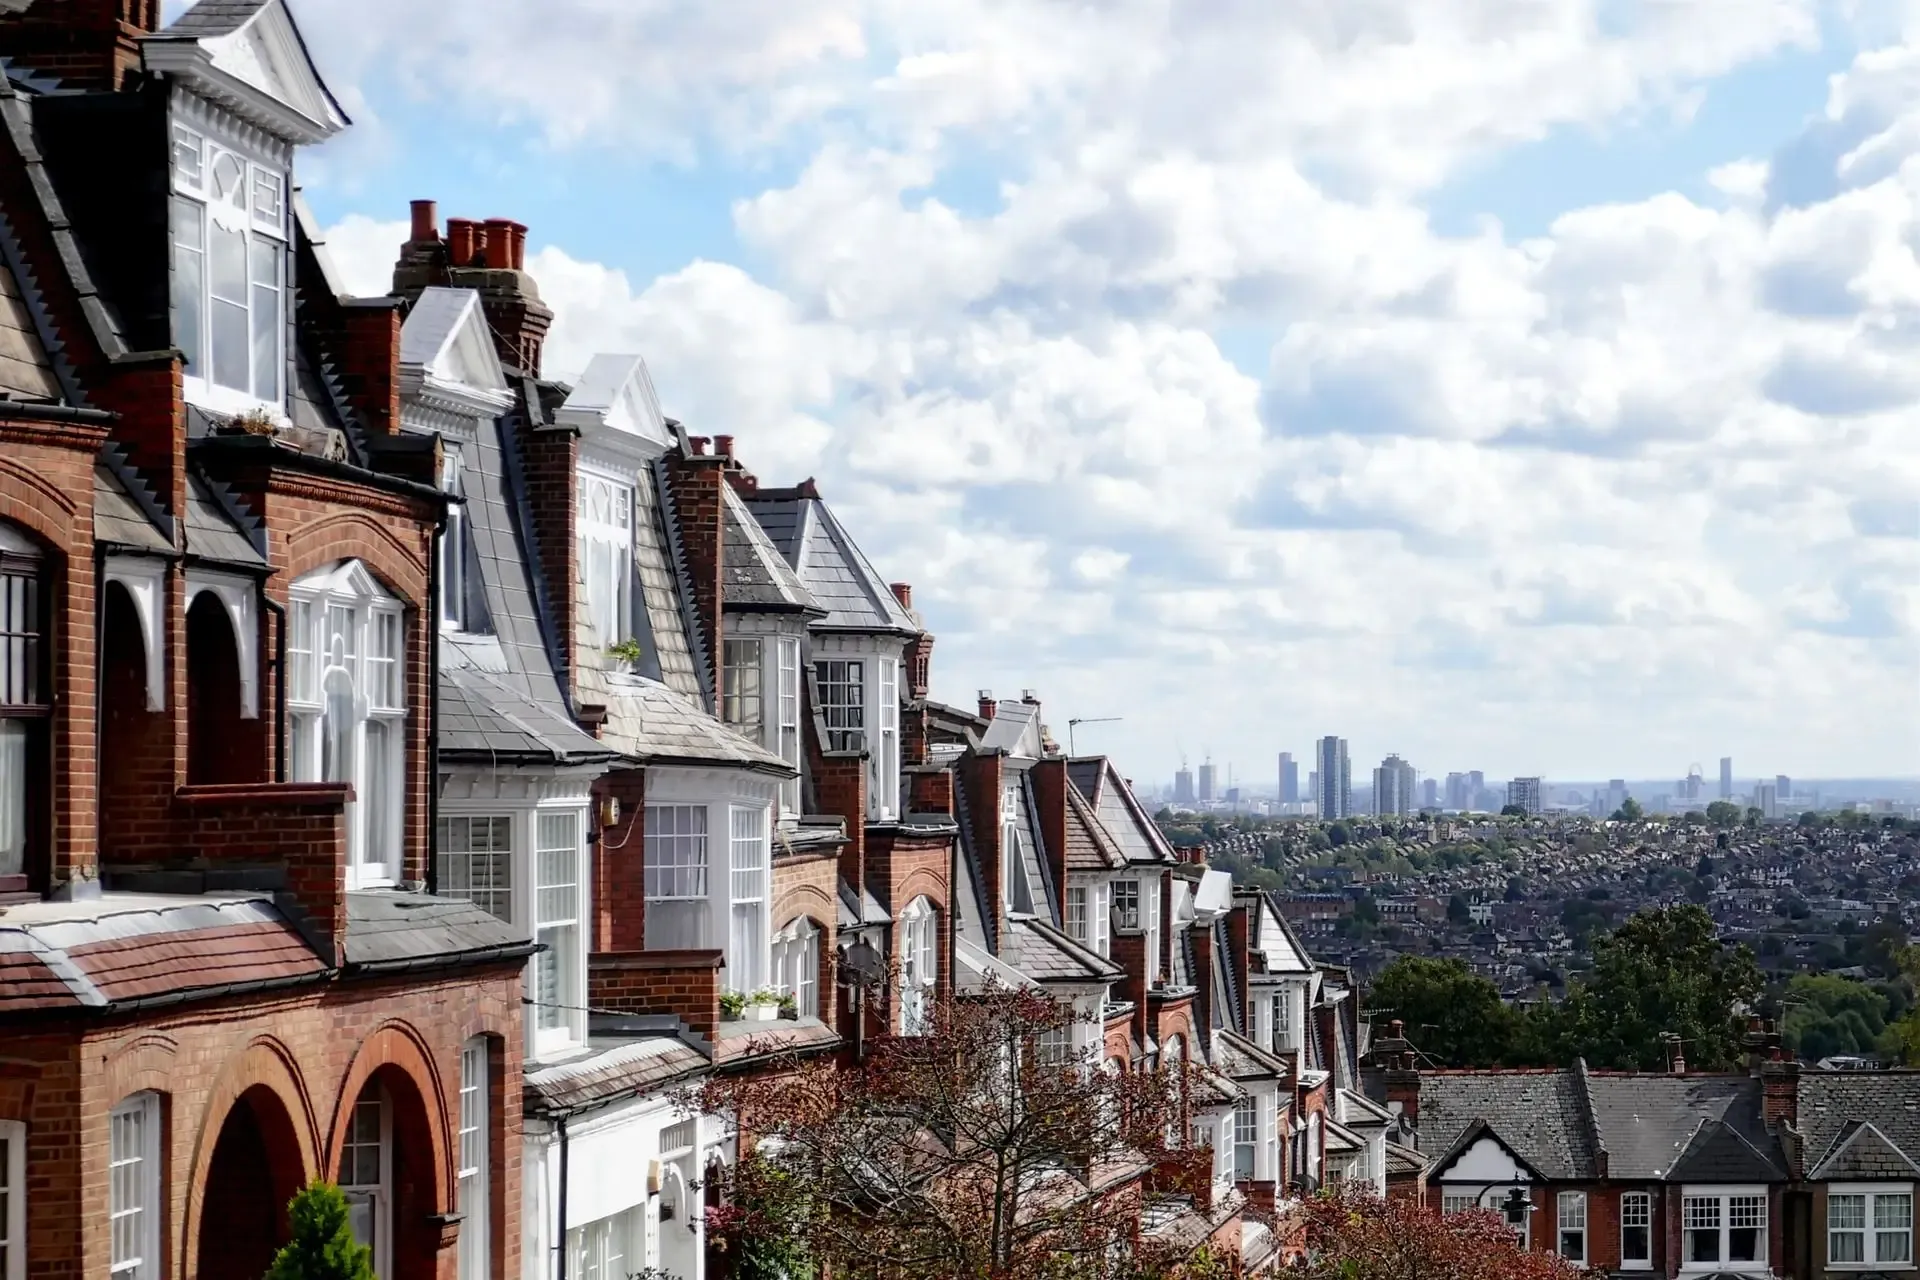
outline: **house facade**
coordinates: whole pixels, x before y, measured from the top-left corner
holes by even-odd
[[[526,932],[467,903],[432,897],[435,543],[445,516],[434,441],[403,434],[396,385],[401,315],[392,301],[343,301],[298,198],[298,153],[347,125],[278,0],[199,4],[163,30],[152,0],[75,0],[0,16],[0,381],[0,1057],[0,1276],[150,1279],[261,1274],[284,1231],[286,1200],[313,1177],[338,1181],[385,1277],[501,1276],[519,1251],[522,972],[534,947]]]

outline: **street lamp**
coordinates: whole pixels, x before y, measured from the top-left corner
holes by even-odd
[[[1531,1208],[1530,1200],[1525,1190],[1519,1186],[1514,1186],[1504,1201],[1504,1210],[1506,1222],[1517,1231],[1525,1227]]]

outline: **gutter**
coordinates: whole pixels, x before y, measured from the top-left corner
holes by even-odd
[[[258,595],[264,609],[274,615],[276,622],[276,641],[274,663],[275,680],[274,733],[275,759],[274,782],[281,783],[287,782],[286,737],[286,693],[287,611],[271,598],[264,589],[264,580],[259,587]]]
[[[378,976],[434,969],[450,969],[517,959],[521,960],[546,949],[545,944],[530,940],[454,954],[438,953],[421,956],[362,962],[348,962],[339,969],[340,977]]]
[[[118,421],[120,416],[117,412],[84,406],[33,403],[0,398],[0,419],[95,425],[108,425]]]
[[[285,448],[264,437],[242,434],[207,436],[197,443],[200,450],[251,460],[261,460],[285,469],[334,478],[366,487],[445,505],[447,498],[438,488],[395,476]],[[253,454],[265,455],[264,459],[248,459]]]

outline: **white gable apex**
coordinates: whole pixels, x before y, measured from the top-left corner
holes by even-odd
[[[441,409],[470,416],[495,417],[512,403],[512,396],[477,294],[473,290],[433,287],[423,290],[410,311],[401,332],[400,371],[402,394]]]
[[[1529,1177],[1493,1136],[1482,1136],[1463,1152],[1440,1176],[1441,1183],[1466,1182],[1484,1184],[1511,1184],[1529,1181]]]
[[[674,443],[643,357],[627,354],[596,354],[556,414],[557,421],[580,428],[589,449],[598,443],[624,455],[640,451],[651,458]]]
[[[256,125],[291,143],[321,142],[350,123],[316,70],[284,0],[201,0],[171,25],[142,41],[143,58],[150,69],[165,72]]]

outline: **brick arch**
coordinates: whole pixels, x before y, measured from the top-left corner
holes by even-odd
[[[454,1202],[453,1165],[449,1155],[448,1111],[444,1083],[428,1046],[414,1029],[402,1021],[384,1023],[365,1038],[357,1052],[338,1093],[326,1143],[322,1175],[332,1177],[338,1166],[354,1103],[377,1074],[391,1086],[413,1096],[396,1099],[401,1107],[417,1104],[423,1121],[419,1136],[425,1139],[434,1175],[430,1181],[433,1213],[450,1213]]]
[[[312,1098],[292,1052],[276,1037],[261,1034],[230,1056],[206,1101],[196,1135],[179,1256],[184,1260],[183,1274],[191,1276],[197,1273],[201,1218],[205,1205],[207,1183],[222,1130],[234,1107],[253,1090],[263,1090],[275,1097],[290,1124],[303,1185],[318,1174],[319,1138]]]
[[[116,1049],[103,1062],[102,1073],[107,1086],[108,1102],[112,1105],[135,1093],[150,1090],[162,1093],[172,1093],[178,1049],[177,1042],[170,1037],[155,1033],[140,1036]]]
[[[920,897],[925,897],[943,922],[947,914],[945,895],[949,886],[946,878],[934,870],[924,867],[918,867],[905,876],[895,894],[895,900],[904,905]]]
[[[798,917],[807,917],[824,933],[829,932],[823,921],[837,919],[836,899],[818,885],[803,883],[788,888],[775,903],[772,921],[777,932]]]
[[[65,552],[74,542],[74,524],[80,514],[75,500],[42,475],[19,463],[0,457],[0,518],[20,524]]]
[[[284,580],[291,582],[313,570],[345,559],[363,562],[388,591],[411,606],[418,607],[427,573],[426,562],[380,522],[359,512],[341,512],[300,529],[297,541],[290,540]]]

